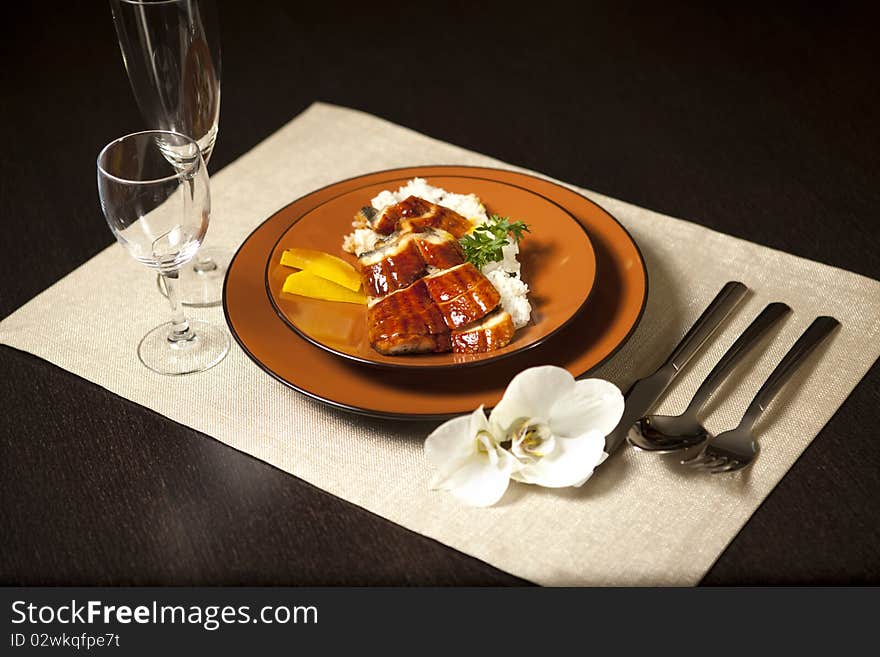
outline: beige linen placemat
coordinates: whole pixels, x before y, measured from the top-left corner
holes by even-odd
[[[629,229],[644,251],[650,276],[650,298],[640,327],[623,350],[595,374],[624,387],[659,363],[725,281],[739,278],[755,291],[711,347],[691,365],[659,410],[679,410],[725,348],[769,300],[787,301],[795,310],[763,355],[752,359],[739,386],[724,388],[724,402],[714,404],[706,423],[712,431],[734,425],[751,396],[791,343],[817,314],[832,314],[844,324],[759,422],[763,453],[754,467],[736,476],[712,477],[685,472],[670,459],[626,449],[612,457],[583,488],[558,492],[515,484],[498,506],[486,510],[461,507],[447,494],[428,490],[429,473],[422,455],[422,440],[434,425],[371,420],[333,410],[292,391],[268,376],[235,345],[225,361],[209,372],[176,379],[154,375],[141,366],[134,351],[141,335],[168,316],[165,300],[156,292],[154,277],[114,245],[90,260],[0,323],[0,342],[32,353],[112,391],[263,460],[384,517],[529,580],[546,585],[613,584],[691,585],[698,581],[880,355],[880,282],[753,244],[588,191],[578,190],[608,209]],[[291,200],[337,180],[380,169],[425,164],[462,164],[513,167],[349,109],[317,103],[211,179],[214,205],[209,242],[234,249],[257,224]],[[222,322],[220,309],[191,313]],[[96,197],[95,222],[103,222]]]

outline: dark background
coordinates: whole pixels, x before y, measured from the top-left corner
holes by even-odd
[[[807,4],[702,9],[666,3],[532,3],[532,9],[465,3],[320,3],[220,2],[223,76],[220,134],[211,164],[215,171],[247,151],[317,99],[354,107],[444,140],[622,199],[815,260],[879,279],[880,148],[877,16],[859,6],[815,8]],[[517,584],[521,580],[366,512],[29,355],[2,346],[0,357],[0,584]],[[137,113],[116,43],[109,7],[103,2],[19,4],[6,12],[0,28],[0,224],[4,249],[0,264],[0,318],[5,316],[112,242],[97,202],[93,157],[109,139],[146,127]],[[798,583],[878,583],[880,577],[880,444],[875,427],[880,399],[880,369],[876,365],[708,573],[703,584]],[[64,313],[46,319],[47,334]]]

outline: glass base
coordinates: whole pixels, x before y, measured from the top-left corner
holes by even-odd
[[[167,322],[153,329],[143,337],[138,347],[138,355],[142,363],[152,371],[165,375],[180,375],[204,371],[219,363],[228,353],[230,346],[230,337],[225,328],[208,322],[190,319],[189,324],[195,335],[190,341],[172,342],[169,338],[172,332],[172,322]]]
[[[222,300],[222,289],[230,258],[228,253],[219,249],[204,247],[199,250],[195,258],[180,268],[176,289],[179,301],[185,306],[196,307],[211,307],[218,306]],[[161,293],[167,297],[163,278],[160,274],[157,278],[157,284]]]

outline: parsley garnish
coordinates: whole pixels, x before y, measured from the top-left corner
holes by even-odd
[[[520,221],[512,222],[509,217],[502,217],[493,214],[489,216],[488,221],[475,227],[473,231],[460,239],[467,260],[479,269],[491,262],[497,262],[503,259],[502,249],[508,242],[508,235],[518,244],[523,238],[525,233],[530,232],[528,225]]]

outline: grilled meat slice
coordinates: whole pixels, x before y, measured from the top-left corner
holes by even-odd
[[[457,239],[469,232],[473,226],[469,220],[451,209],[435,204],[430,204],[428,210],[417,215],[407,213],[400,220],[398,226],[400,230],[407,231],[420,232],[432,227],[441,229],[451,234]]]
[[[462,328],[453,330],[451,334],[452,350],[457,353],[481,353],[493,351],[504,347],[509,344],[514,334],[515,330],[511,316],[505,310],[499,309],[488,315],[479,322]]]
[[[445,231],[433,228],[423,233],[395,233],[384,240],[373,250],[360,255],[358,261],[365,291],[369,296],[380,297],[407,286],[425,274],[428,266],[445,269],[464,263],[464,253],[458,241]]]
[[[415,240],[425,264],[438,269],[447,269],[466,262],[464,252],[459,242],[449,233],[441,229],[431,228],[424,232],[415,234]]]
[[[411,196],[398,203],[390,206],[368,218],[368,222],[371,229],[381,234],[390,234],[398,229],[399,222],[404,218],[421,216],[430,212],[435,205],[416,196]]]
[[[497,307],[500,301],[500,295],[490,281],[469,262],[438,273],[427,276],[423,279],[430,297],[437,305],[449,329],[461,328],[480,319]]]
[[[367,315],[370,342],[374,349],[386,355],[395,355],[407,353],[442,352],[451,350],[450,332],[438,308],[429,295],[424,280],[420,279],[411,285],[395,292],[375,302],[368,307]]]
[[[370,216],[368,212],[362,211],[355,216],[359,219],[367,221],[371,229],[380,234],[390,234],[396,231],[405,232],[421,232],[433,227],[447,231],[457,239],[467,233],[472,227],[471,221],[450,209],[435,204],[415,196],[411,196],[398,203]]]
[[[424,335],[416,334],[394,333],[396,334],[379,336],[372,344],[373,348],[381,354],[392,356],[427,353],[441,353],[451,351],[450,333]]]
[[[425,261],[413,234],[397,234],[384,241],[373,250],[360,255],[358,259],[358,263],[366,295],[373,297],[381,297],[407,286],[424,275],[426,271]]]

